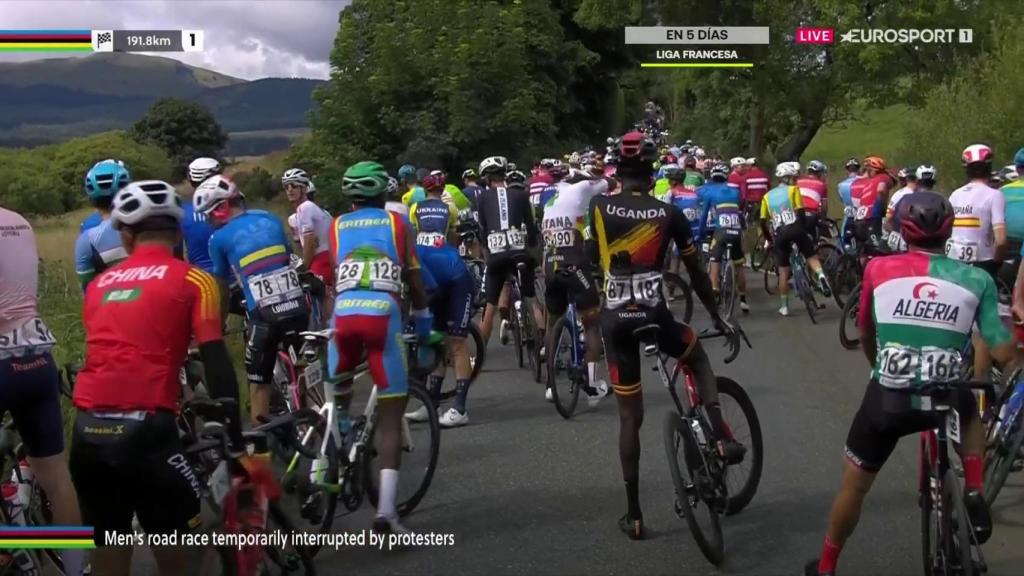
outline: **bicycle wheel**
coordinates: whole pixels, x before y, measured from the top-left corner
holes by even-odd
[[[996,499],[1016,461],[1020,459],[1022,445],[1024,441],[1024,410],[1019,410],[1012,421],[1006,421],[1001,425],[1010,431],[1006,434],[1000,433],[996,441],[989,446],[987,451],[984,482],[986,502],[991,505]]]
[[[775,295],[777,287],[778,277],[778,268],[773,259],[765,265],[763,269],[764,287],[767,294],[771,295]]]
[[[689,323],[692,319],[694,304],[692,290],[688,283],[679,275],[672,273],[663,273],[663,289],[665,296],[665,300],[672,308],[677,303],[681,301],[682,307],[682,313],[679,317],[683,323]],[[675,301],[670,301],[668,295],[674,295]]]
[[[751,266],[752,270],[756,271],[767,265],[771,259],[771,255],[764,238],[762,232],[758,229],[751,252]]]
[[[309,576],[316,575],[316,570],[312,558],[314,551],[309,546],[294,546],[286,540],[285,548],[275,545],[266,546],[264,550],[266,559],[280,570],[276,572],[264,570],[263,574],[290,574],[301,570],[302,574]],[[277,532],[287,535],[293,534],[297,531],[295,524],[281,506],[279,501],[269,501],[266,532],[271,533]]]
[[[840,341],[843,347],[848,350],[854,350],[860,346],[859,329],[857,325],[857,317],[859,313],[861,287],[858,285],[849,296],[843,309],[839,325],[839,335]]]
[[[573,366],[572,355],[572,350],[575,345],[571,328],[564,315],[556,323],[548,339],[547,354],[547,383],[552,392],[553,402],[558,413],[565,419],[571,419],[578,401],[580,390],[577,373],[581,367]]]
[[[536,383],[542,383],[542,364],[540,358],[541,343],[539,341],[539,330],[535,325],[535,321],[531,310],[524,312],[524,342],[526,346],[524,353],[527,357],[527,362],[531,371],[533,378]]]
[[[517,364],[519,368],[524,368],[524,344],[522,327],[519,322],[519,314],[512,310],[510,322],[513,335],[513,344],[515,349]]]
[[[479,330],[475,322],[470,322],[465,340],[471,366],[470,383],[474,382],[479,375],[486,359],[486,348]],[[448,378],[447,373],[438,401],[444,401],[453,398],[457,391],[457,377]],[[455,364],[450,352],[446,348],[446,365],[450,373],[455,374]],[[421,375],[425,379],[429,373],[425,373]]]
[[[933,481],[932,469],[926,456],[928,452],[926,444],[922,444],[920,451],[920,464],[923,475],[919,489],[919,502],[921,517],[922,555],[924,576],[934,576],[938,573],[940,556],[938,548],[939,536],[939,521],[940,513],[937,506],[942,505],[933,500],[931,485]]]
[[[314,465],[316,461],[305,456],[297,451],[290,455],[289,463],[279,478],[283,494],[293,497],[298,504],[299,516],[320,533],[330,533],[334,521],[340,496],[345,493],[345,506],[351,510],[357,508],[362,502],[361,486],[351,486],[351,471],[347,471],[345,486],[339,481],[341,472],[340,468],[338,448],[332,435],[328,435],[325,451],[320,457],[320,466],[327,465],[319,473],[314,475]],[[326,421],[322,421],[315,426],[300,427],[298,431],[301,445],[312,452],[320,453],[325,434]],[[321,549],[319,545],[309,547],[310,554],[314,555]]]
[[[954,572],[963,576],[974,576],[975,568],[972,556],[972,544],[971,527],[963,497],[963,493],[954,471],[950,469],[946,471],[943,483],[943,499],[950,505],[944,509],[947,513],[943,521],[944,527],[948,534],[944,540],[952,545],[947,550],[947,567],[952,562],[956,564],[950,568],[960,568]]]
[[[436,408],[425,389],[419,383],[410,383],[408,404],[404,412],[414,412],[422,406],[427,410],[426,422],[412,422],[403,417],[401,464],[396,507],[399,516],[405,516],[413,511],[426,494],[436,470],[440,445],[440,428]],[[364,466],[369,500],[374,507],[378,506],[380,468],[377,462],[377,452],[372,436],[368,441],[364,458]]]
[[[737,270],[735,264],[730,260],[727,261],[721,265],[720,298],[719,312],[721,316],[727,320],[731,319],[733,315],[737,298],[736,275],[743,272]]]
[[[846,301],[851,293],[861,281],[860,272],[860,264],[857,258],[854,254],[847,253],[840,257],[835,269],[834,277],[830,279],[834,299],[838,307],[841,309],[845,306]]]
[[[813,325],[817,323],[816,315],[817,311],[817,304],[814,297],[814,292],[805,268],[803,263],[800,268],[794,267],[794,281],[798,294],[803,302]]]
[[[837,265],[842,255],[838,248],[832,244],[826,242],[822,242],[817,247],[817,255],[827,278],[832,279]]]
[[[762,474],[764,453],[763,438],[758,415],[750,397],[738,382],[726,377],[717,377],[718,394],[723,417],[728,424],[734,438],[748,448],[742,462],[728,467],[725,478],[729,496],[725,514],[730,515],[737,513],[747,506],[756,494]]]
[[[675,502],[676,513],[684,516],[694,538],[705,557],[714,565],[719,565],[724,560],[724,542],[718,513],[708,486],[712,481],[706,474],[707,467],[703,455],[694,439],[689,425],[674,410],[666,413],[663,426],[665,448],[676,497]]]

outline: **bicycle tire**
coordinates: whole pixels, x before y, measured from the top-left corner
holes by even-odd
[[[553,403],[560,416],[567,420],[572,418],[578,402],[580,390],[579,384],[573,381],[569,365],[572,361],[572,353],[569,354],[569,361],[566,365],[565,375],[570,387],[564,392],[560,392],[557,383],[558,369],[551,366],[552,361],[557,365],[558,352],[561,348],[564,335],[568,340],[569,346],[574,346],[572,332],[568,324],[566,316],[562,316],[556,323],[549,338],[547,349],[547,361],[548,365],[547,374],[547,383],[552,392]]]
[[[832,244],[827,242],[820,242],[816,249],[816,253],[822,266],[827,278],[831,279],[840,258],[841,254],[838,248]]]
[[[938,512],[933,501],[931,488],[932,470],[927,457],[929,452],[927,443],[922,443],[919,453],[919,459],[922,472],[919,488],[919,504],[921,517],[923,576],[935,576],[935,570],[938,536]]]
[[[512,311],[510,323],[513,334],[513,344],[515,349],[517,364],[519,368],[523,368],[524,364],[523,337],[521,325],[516,317],[516,313]]]
[[[532,309],[524,315],[526,339],[525,339],[527,359],[534,380],[537,384],[543,382],[542,377],[542,364],[540,359],[539,330],[535,325],[535,321],[533,317]]]
[[[853,254],[847,253],[840,257],[839,261],[836,266],[834,277],[830,279],[833,292],[833,297],[838,307],[841,309],[845,306],[848,296],[861,283],[860,270],[860,264],[858,258]]]
[[[26,524],[30,526],[46,527],[53,525],[52,512],[49,501],[38,482],[33,481],[29,508],[25,512]],[[61,575],[65,574],[61,551],[49,548],[25,551],[34,554],[40,562],[44,557]],[[5,523],[8,522],[4,513]]]
[[[987,450],[984,482],[986,502],[991,506],[995,501],[1020,453],[1024,440],[1024,409],[1018,411],[1015,422],[1004,422],[1002,426],[1011,426],[1011,435],[1007,442],[999,441]],[[1001,439],[1007,437],[1000,434]]]
[[[841,345],[848,350],[854,350],[860,347],[859,328],[856,322],[856,317],[859,313],[861,285],[858,285],[850,295],[843,309],[839,324],[839,337]],[[852,323],[855,329],[854,336],[850,336],[847,329],[849,323]]]
[[[692,534],[702,553],[713,565],[718,566],[724,559],[724,540],[716,507],[702,498],[693,481],[694,473],[689,461],[701,457],[690,428],[677,412],[671,410],[665,414],[663,429],[666,454],[676,496],[676,511],[682,510],[683,514]],[[704,506],[708,520],[707,533],[700,524],[694,508]],[[682,468],[679,456],[680,445],[683,449]],[[688,478],[683,479],[684,468]]]
[[[396,510],[401,518],[412,512],[426,495],[436,471],[439,454],[441,434],[436,405],[431,401],[428,392],[418,383],[410,382],[409,396],[427,408],[427,421],[414,424],[418,427],[424,426],[429,430],[430,438],[427,448],[429,452],[428,461],[416,489],[410,492],[403,491],[402,479],[410,477],[410,467],[404,461],[399,475],[400,481],[398,499]],[[367,441],[367,448],[363,461],[367,492],[370,502],[375,508],[378,504],[379,490],[379,470],[372,464],[376,457],[373,435]],[[403,462],[408,449],[403,447]]]
[[[950,505],[947,511],[951,513],[945,515],[944,521],[951,530],[953,529],[953,520],[957,520],[955,528],[955,534],[950,534],[952,543],[956,546],[957,550],[948,550],[958,561],[960,570],[956,573],[962,576],[974,576],[975,568],[971,553],[972,543],[971,527],[969,523],[966,507],[963,498],[963,492],[953,470],[950,469],[946,471],[943,483],[943,497]]]
[[[763,268],[764,289],[768,295],[775,295],[777,290],[778,274],[778,269],[776,264],[773,262]],[[773,288],[770,281],[774,273],[776,288]]]
[[[670,303],[668,299],[668,294],[672,293],[676,295],[678,300],[678,295],[682,294],[683,313],[681,316],[681,321],[688,324],[691,322],[694,309],[694,305],[692,289],[686,280],[674,273],[664,273],[663,278],[666,303]]]
[[[737,281],[736,276],[738,272],[734,263],[729,260],[721,265],[722,275],[720,283],[721,288],[720,293],[721,304],[719,310],[721,316],[727,320],[731,320],[734,313],[737,296]]]
[[[798,271],[794,267],[794,272],[795,278],[794,282],[796,286],[798,294],[803,302],[810,318],[812,324],[817,324],[816,311],[817,313],[817,305],[814,296],[813,289],[810,284],[810,280],[806,270],[802,268]]]
[[[325,453],[327,464],[319,491],[322,501],[322,511],[319,519],[307,517],[303,514],[304,519],[317,526],[318,533],[325,534],[331,532],[343,486],[339,483],[341,473],[338,448],[332,435],[328,435]],[[313,461],[297,453],[293,456],[296,460],[293,472],[294,477],[289,477],[287,472],[279,479],[284,494],[297,494],[300,511],[309,499],[318,489],[311,485],[310,477]],[[326,419],[315,427],[314,431],[302,445],[318,453],[325,434]],[[320,551],[321,545],[312,545],[308,547],[313,556]],[[361,496],[356,503],[356,508],[361,502]],[[348,503],[345,508],[351,508]]]
[[[739,383],[729,378],[720,376],[716,378],[719,396],[731,397],[739,407],[746,421],[750,434],[748,450],[743,462],[751,462],[750,473],[740,489],[733,491],[730,485],[728,502],[725,511],[726,515],[732,515],[741,511],[751,502],[757,491],[763,470],[764,456],[763,436],[758,415],[750,397]],[[734,419],[728,419],[729,425],[734,432],[742,429]],[[730,473],[739,465],[732,465],[727,470],[727,479]]]
[[[771,257],[769,250],[766,249],[763,235],[759,230],[755,236],[755,242],[753,245],[751,252],[751,269],[757,271],[766,265]]]
[[[314,553],[309,546],[299,546],[289,548],[296,554],[286,566],[282,565],[282,549],[276,546],[265,546],[263,564],[259,573],[266,575],[282,575],[295,573],[297,568],[301,568],[300,573],[306,576],[315,576],[317,572],[313,560]],[[217,555],[204,557],[198,567],[198,574],[220,574],[224,576],[241,576],[237,556],[238,549],[232,547],[209,547]],[[290,535],[296,532],[295,525],[276,499],[268,502],[266,532],[275,531]],[[216,570],[210,563],[214,560],[218,561],[220,570]],[[213,529],[224,528],[223,522],[219,522]],[[268,569],[271,563],[280,570]]]

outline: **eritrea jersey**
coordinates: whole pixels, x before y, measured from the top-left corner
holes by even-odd
[[[305,313],[305,306],[299,303],[304,297],[296,272],[290,268],[291,249],[282,223],[274,214],[261,210],[248,210],[229,221],[211,236],[209,245],[214,275],[228,281],[233,273],[241,282],[248,311],[252,314],[260,311],[263,318],[285,317],[292,314]]]
[[[353,310],[348,305],[349,313],[381,314],[382,308],[375,304],[390,299],[395,303],[400,300],[404,284],[402,277],[402,270],[417,270],[421,268],[414,241],[415,234],[410,221],[395,213],[379,208],[362,208],[353,212],[341,215],[335,219],[331,236],[331,251],[338,265],[336,280],[337,301],[365,298],[368,302],[364,311]],[[383,313],[390,313],[390,307]]]
[[[995,247],[994,227],[1005,226],[1005,198],[1000,192],[984,183],[970,182],[952,193],[949,200],[954,210],[955,218],[952,234],[946,246],[946,252],[949,257],[965,262],[983,262],[993,260]]]
[[[188,262],[199,267],[208,272],[213,272],[213,262],[209,253],[209,240],[215,230],[205,215],[200,212],[195,211],[192,202],[183,202],[183,211],[181,226],[185,244],[187,258]]]
[[[781,184],[766,193],[762,199],[760,215],[761,219],[770,219],[773,225],[773,230],[777,231],[784,226],[796,223],[797,219],[797,211],[803,209],[801,194],[796,186]]]
[[[1019,180],[1009,183],[1000,188],[1005,202],[1005,222],[1008,237],[1020,241],[1024,241],[1024,180]]]
[[[703,223],[701,207],[701,198],[698,193],[697,190],[683,185],[677,185],[670,190],[671,204],[680,210],[689,222],[692,238],[700,238]]]
[[[127,254],[122,245],[119,233],[114,229],[110,219],[106,217],[99,224],[80,233],[75,243],[75,271],[84,290],[95,276],[126,258]]]
[[[859,318],[860,327],[875,325],[878,351],[872,376],[887,388],[913,390],[930,381],[947,381],[960,379],[961,351],[971,338],[972,328],[976,321],[982,337],[991,348],[1011,341],[1011,336],[999,318],[996,287],[992,277],[982,269],[966,265],[941,255],[912,251],[908,253],[873,259],[868,263],[863,276]]]
[[[698,194],[701,199],[701,221],[706,221],[713,213],[716,224],[716,228],[731,231],[738,231],[742,229],[742,222],[740,210],[741,193],[739,188],[731,185],[726,182],[711,182],[698,189]]]
[[[545,269],[547,274],[552,274],[561,267],[586,265],[584,242],[590,239],[589,229],[586,225],[586,217],[592,198],[606,193],[609,188],[609,182],[604,178],[595,180],[585,180],[575,183],[560,182],[555,185],[556,192],[542,208],[541,219],[541,232],[544,243]]]
[[[423,268],[428,269],[436,281],[443,286],[451,283],[467,274],[467,268],[456,248],[448,243],[448,236],[456,227],[458,220],[458,213],[454,207],[437,198],[429,198],[424,201],[412,205],[410,209],[410,221],[415,232],[416,250]]]

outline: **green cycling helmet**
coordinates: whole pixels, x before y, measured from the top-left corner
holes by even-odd
[[[390,177],[383,166],[377,162],[371,161],[361,161],[348,168],[343,177],[343,191],[347,196],[362,198],[375,198],[385,193],[388,187]]]

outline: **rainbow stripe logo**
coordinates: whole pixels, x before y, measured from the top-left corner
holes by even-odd
[[[47,526],[43,527],[23,526],[0,526],[0,549],[90,549],[95,548],[94,535],[94,528],[89,526]]]
[[[89,52],[93,50],[91,30],[0,30],[0,52]]]

